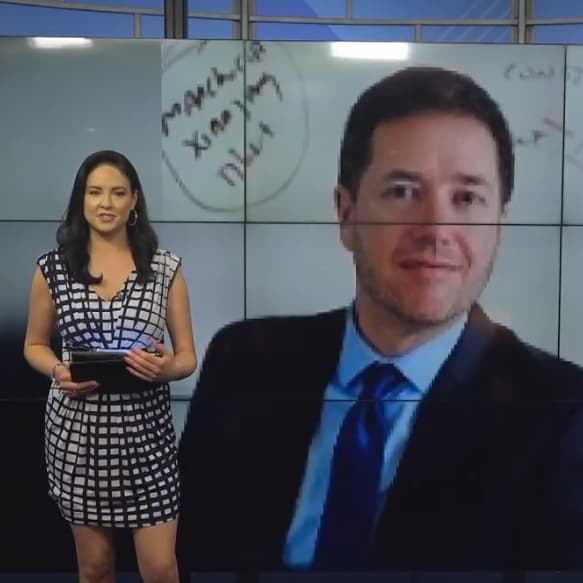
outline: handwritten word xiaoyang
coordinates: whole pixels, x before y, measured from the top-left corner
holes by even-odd
[[[265,47],[259,42],[255,41],[248,44],[245,56],[237,55],[231,68],[227,71],[219,71],[217,67],[212,67],[205,81],[198,84],[193,88],[185,91],[181,102],[177,101],[173,103],[169,111],[162,113],[162,132],[165,137],[170,137],[170,120],[183,115],[190,117],[195,112],[201,111],[205,103],[210,99],[217,96],[218,92],[228,83],[236,80],[244,71],[245,63],[250,64],[257,63],[261,61],[266,51]]]
[[[540,67],[535,66],[513,63],[504,68],[504,77],[509,80],[532,81],[540,80],[544,81],[548,81],[560,74],[564,74],[568,82],[574,85],[578,85],[583,79],[583,66],[572,65],[557,67],[551,64]]]
[[[217,137],[226,131],[233,118],[233,111],[229,108],[224,108],[217,116],[212,117],[208,125],[208,131],[204,132],[194,131],[191,139],[183,140],[182,145],[193,149],[194,158],[199,159],[204,151],[210,149],[213,143],[213,137]],[[283,101],[283,94],[278,80],[273,74],[267,73],[263,73],[257,82],[252,84],[247,85],[245,92],[245,99],[244,103],[236,99],[231,102],[233,107],[244,115],[246,121],[251,120],[251,113],[248,106],[252,105],[257,97],[261,95],[265,87],[271,85],[274,91],[279,100]]]

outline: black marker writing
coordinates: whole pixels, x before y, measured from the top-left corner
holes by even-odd
[[[274,138],[274,133],[270,126],[264,122],[259,122],[260,133],[258,138],[249,141],[248,151],[243,156],[236,148],[230,148],[228,152],[232,159],[233,157],[235,162],[230,161],[224,164],[218,171],[218,175],[231,186],[235,186],[236,179],[243,180],[245,169],[251,166],[255,160],[262,152],[265,145],[264,140],[264,136]]]
[[[195,158],[200,158],[201,153],[209,149],[211,145],[211,140],[207,134],[199,135],[199,131],[195,131],[191,140],[183,140],[182,145],[186,147],[192,147],[193,149]],[[201,139],[203,143],[201,143]]]
[[[244,63],[259,63],[267,50],[258,40],[247,44],[247,51],[244,59],[242,55],[237,55],[230,70],[221,72],[216,66],[211,67],[209,74],[204,82],[184,92],[182,102],[177,101],[171,106],[169,111],[163,113],[161,122],[163,136],[168,137],[170,133],[169,121],[177,116],[184,115],[191,116],[195,112],[201,111],[206,101],[216,96],[218,92],[225,84],[235,81],[239,75],[244,72]],[[257,89],[260,93],[263,85],[273,80],[265,73],[267,79],[260,79],[261,86]],[[247,92],[255,96],[256,90],[254,85],[252,89],[247,88]]]
[[[195,130],[191,139],[186,139],[182,141],[182,145],[187,148],[192,148],[195,160],[200,159],[203,153],[211,148],[214,139],[221,135],[229,125],[233,118],[233,112],[227,108],[210,120],[207,131],[201,132]],[[254,100],[263,93],[265,87],[272,86],[281,102],[283,99],[283,93],[277,78],[272,74],[264,72],[256,83],[249,84],[246,89],[247,103],[253,104]],[[245,120],[249,121],[252,117],[247,105],[238,100],[233,100],[231,103],[245,116]]]

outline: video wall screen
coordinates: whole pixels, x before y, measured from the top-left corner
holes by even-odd
[[[0,43],[0,124],[4,135],[0,169],[0,235],[1,319],[0,341],[7,363],[0,399],[45,398],[49,381],[30,370],[22,355],[31,281],[39,254],[55,246],[55,232],[65,211],[76,171],[85,156],[100,149],[120,150],[136,165],[160,246],[179,254],[189,289],[199,368],[193,376],[171,384],[176,432],[181,436],[193,394],[193,412],[183,436],[182,462],[188,465],[186,481],[190,507],[208,530],[193,535],[201,551],[193,554],[193,570],[311,568],[332,460],[342,420],[360,395],[334,392],[344,369],[337,364],[347,341],[346,321],[357,336],[363,332],[351,309],[357,290],[379,304],[395,293],[401,309],[428,319],[473,297],[486,316],[528,345],[583,366],[583,278],[580,257],[583,246],[583,114],[583,47],[516,45],[250,41],[96,40],[60,47],[25,38],[1,38]],[[411,447],[426,455],[427,465],[421,468],[394,443],[383,468],[380,509],[396,504],[395,524],[427,526],[422,538],[428,549],[455,506],[451,527],[466,533],[475,499],[464,498],[465,489],[495,480],[502,466],[510,471],[512,454],[523,461],[521,436],[533,434],[534,419],[561,418],[563,405],[550,396],[529,411],[508,406],[512,399],[466,414],[456,394],[442,393],[443,402],[427,404],[424,416],[447,419],[447,428],[415,438]],[[339,153],[350,110],[364,92],[388,77],[430,70],[467,76],[491,97],[509,126],[515,161],[505,161],[485,123],[454,109],[436,112],[430,108],[390,118],[354,156],[365,162],[353,185],[339,184]],[[492,568],[476,551],[480,538],[456,538],[465,558],[455,568]],[[404,271],[420,261],[415,252],[431,247],[437,258],[414,283],[391,263],[396,259]],[[411,370],[424,389],[405,400],[418,406],[437,374],[419,373],[435,356]],[[535,545],[513,567],[555,568],[538,556]],[[479,457],[448,456],[466,438]],[[402,563],[376,563],[377,567],[414,568],[414,556],[405,554]],[[513,167],[514,183],[503,202],[504,173]],[[532,489],[521,502],[536,508],[541,490]],[[399,429],[406,435],[416,421],[415,407]],[[427,551],[425,568],[448,568]],[[443,342],[456,344],[465,320]],[[464,485],[450,479],[460,467],[466,472]],[[454,539],[445,537],[433,550],[445,552]],[[427,275],[432,266],[452,273]],[[222,494],[225,506],[207,504]],[[417,492],[417,511],[406,491]],[[490,465],[472,466],[481,455]],[[502,498],[509,509],[519,498]],[[386,522],[385,542],[394,535]],[[441,451],[432,458],[432,442]]]

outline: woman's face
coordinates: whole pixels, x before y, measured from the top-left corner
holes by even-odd
[[[135,208],[137,201],[137,192],[132,192],[128,177],[115,166],[108,164],[101,164],[93,169],[87,178],[84,196],[84,216],[92,230],[100,234],[109,236],[117,234],[126,228],[131,212]]]

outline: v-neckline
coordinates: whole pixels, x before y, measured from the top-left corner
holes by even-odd
[[[123,282],[121,286],[115,294],[109,298],[105,298],[100,295],[91,285],[88,285],[88,289],[103,303],[110,303],[116,300],[125,290],[132,277],[136,272],[135,268],[131,270],[126,278]]]

